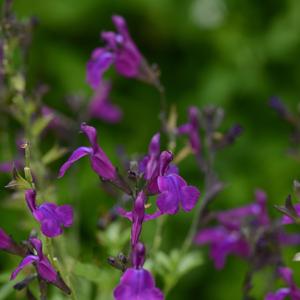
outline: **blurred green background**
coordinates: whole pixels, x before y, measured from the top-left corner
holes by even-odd
[[[215,202],[215,209],[230,208],[252,201],[254,189],[258,187],[265,189],[269,196],[270,212],[274,217],[279,216],[271,204],[282,203],[287,194],[292,192],[292,180],[299,178],[299,163],[287,155],[289,127],[268,107],[268,99],[274,95],[280,96],[295,111],[299,98],[300,76],[300,2],[296,0],[184,0],[150,0],[54,0],[48,1],[26,0],[15,0],[14,7],[20,19],[35,15],[40,21],[34,32],[29,64],[29,78],[32,86],[40,82],[48,84],[51,89],[44,99],[48,105],[70,116],[65,97],[77,93],[90,98],[92,92],[85,80],[85,66],[92,50],[101,44],[99,37],[100,31],[113,29],[111,14],[120,14],[126,18],[131,34],[142,52],[149,62],[158,63],[162,72],[161,78],[166,89],[168,104],[175,103],[178,109],[180,124],[186,120],[186,111],[189,105],[201,107],[208,104],[219,105],[226,109],[225,130],[235,121],[244,127],[244,133],[235,145],[221,152],[216,165],[221,178],[229,184]],[[119,125],[109,125],[96,120],[93,124],[99,129],[101,144],[116,162],[115,147],[123,144],[128,153],[145,153],[151,136],[160,128],[158,116],[160,107],[158,93],[150,87],[134,80],[127,80],[110,71],[114,86],[112,94],[113,101],[121,106],[125,117]],[[106,195],[99,189],[97,176],[89,169],[88,159],[79,163],[73,172],[60,181],[53,178],[61,202],[77,203],[80,225],[81,240],[86,248],[93,244],[96,220],[102,210],[111,207],[114,200]],[[241,287],[247,265],[238,258],[230,258],[224,270],[216,272],[204,249],[204,264],[181,280],[168,299],[241,299]],[[191,215],[181,214],[170,219],[164,233],[164,247],[180,246],[191,220]],[[1,208],[0,225],[25,238],[26,233],[19,234],[15,221],[20,215],[11,209]],[[192,157],[180,165],[181,174],[195,185],[203,186]],[[9,193],[3,187],[10,178],[3,174],[1,181],[1,196],[6,197]],[[291,262],[294,251],[286,253],[287,264],[300,268]],[[73,148],[87,142],[80,135]],[[2,144],[3,159],[9,156],[6,146]],[[147,223],[145,237],[153,229],[153,225]],[[58,171],[59,163],[52,168],[54,173]],[[1,254],[2,263],[8,256]]]

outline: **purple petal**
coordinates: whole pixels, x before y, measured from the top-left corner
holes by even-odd
[[[278,270],[278,272],[281,278],[290,286],[292,286],[294,284],[293,277],[293,273],[291,269],[287,267],[280,267]]]
[[[190,186],[185,186],[187,187],[183,187],[181,191],[182,193],[182,198],[181,200],[182,208],[187,212],[191,211],[195,206],[200,196],[200,192],[196,187]]]
[[[110,83],[106,81],[102,81],[102,82],[97,89],[96,93],[91,102],[89,108],[90,115],[93,117],[98,118],[111,123],[115,123],[120,121],[122,117],[122,112],[119,107],[116,106],[111,103],[109,97],[109,93],[111,88],[111,84]]]
[[[30,242],[33,247],[37,252],[39,259],[42,259],[44,256],[42,249],[42,244],[41,240],[40,240],[36,238],[30,238]]]
[[[160,167],[159,171],[159,175],[163,176],[164,175],[165,175],[171,162],[173,159],[173,154],[169,151],[163,151],[160,156],[159,163]]]
[[[68,227],[72,226],[74,217],[74,212],[72,206],[68,205],[61,205],[63,206],[58,206],[55,211],[61,224],[63,224],[63,226]]]
[[[40,276],[45,280],[49,282],[56,282],[57,278],[57,273],[47,258],[44,258],[37,263],[37,269]]]
[[[61,234],[62,234],[63,230],[62,230],[61,226],[58,221],[54,219],[47,218],[41,221],[41,230],[44,235],[51,238],[55,237]]]
[[[26,190],[25,195],[26,202],[28,207],[33,214],[36,210],[36,192],[34,190],[30,189],[31,190]]]
[[[281,222],[285,225],[292,224],[295,222],[294,219],[293,219],[290,217],[286,215],[285,214],[282,218]],[[297,216],[300,216],[300,203],[298,203],[294,205],[295,211],[296,209]]]
[[[92,88],[96,89],[100,83],[102,79],[103,73],[110,67],[114,60],[114,54],[110,52],[103,48],[99,48],[95,50],[94,51],[91,58],[87,64],[87,81],[90,85]]]
[[[282,288],[277,291],[278,292],[272,293],[268,293],[265,298],[264,300],[282,300],[289,296],[290,294],[290,289],[288,288]]]
[[[92,149],[88,147],[80,147],[74,151],[66,162],[60,168],[58,177],[60,178],[64,176],[65,172],[78,160],[83,157],[92,153]]]
[[[142,300],[140,299],[147,300],[163,300],[164,297],[161,291],[155,287],[155,283],[153,278],[150,272],[144,269],[140,269],[128,268],[125,272],[121,278],[120,284],[116,288],[114,291],[114,296],[116,300]]]
[[[12,245],[12,241],[9,235],[7,235],[5,231],[1,228],[0,229],[0,249],[2,249],[6,250],[10,248],[11,248]]]
[[[178,198],[174,194],[166,192],[162,192],[158,197],[156,203],[161,212],[167,214],[175,214],[177,213],[179,209],[179,205]]]
[[[11,275],[11,280],[15,279],[19,272],[28,265],[33,263],[34,262],[38,261],[39,259],[38,257],[33,255],[28,255],[30,256],[27,256],[23,259],[19,265],[14,271]]]
[[[152,138],[150,142],[148,152],[150,156],[158,156],[160,152],[160,133],[156,133]]]

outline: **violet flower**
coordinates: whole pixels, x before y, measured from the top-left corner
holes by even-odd
[[[129,33],[126,22],[123,17],[115,15],[112,20],[117,29],[117,33],[113,32],[102,32],[101,37],[107,43],[104,47],[95,49],[92,54],[91,58],[87,65],[87,80],[93,89],[97,89],[102,79],[104,72],[108,70],[113,63],[117,72],[121,75],[127,77],[137,77],[141,76],[141,66],[143,59],[142,55],[133,41]]]
[[[133,250],[132,257],[133,267],[127,269],[122,276],[119,285],[115,288],[114,292],[114,296],[115,300],[141,300],[139,299],[148,300],[163,300],[164,298],[163,294],[159,289],[155,287],[155,282],[153,277],[149,271],[143,268],[145,257],[145,248],[143,244],[139,242],[136,245]]]
[[[292,300],[299,300],[300,298],[300,290],[296,285],[293,278],[293,273],[291,269],[286,267],[280,267],[278,271],[280,277],[285,281],[288,286],[288,287],[281,288],[277,291],[274,293],[271,292],[266,295],[265,300],[282,300],[288,298]]]
[[[1,227],[0,230],[0,249],[12,254],[22,256],[26,253],[26,250],[24,246],[16,243]]]
[[[28,207],[36,220],[41,224],[41,230],[44,235],[48,237],[55,237],[63,233],[63,227],[70,227],[73,223],[73,210],[71,206],[67,205],[58,206],[57,204],[47,202],[37,206],[36,201],[36,192],[33,190],[26,190],[25,196]]]
[[[282,224],[287,225],[287,224],[291,224],[295,223],[295,218],[289,217],[288,215],[284,215],[282,218]],[[300,203],[296,203],[298,204],[293,205],[293,207],[295,211],[296,215],[295,217],[296,217],[300,218]]]
[[[217,214],[216,218],[219,223],[216,227],[201,229],[195,238],[195,243],[201,245],[210,244],[211,248],[210,255],[214,261],[216,269],[221,269],[225,266],[226,259],[229,254],[233,254],[245,258],[249,258],[251,254],[251,246],[243,232],[243,227],[247,226],[248,222],[253,226],[257,227],[262,226],[270,226],[270,221],[267,213],[266,204],[267,199],[264,192],[258,189],[255,194],[256,198],[255,202],[249,205],[225,211]]]
[[[200,196],[200,191],[196,187],[192,186],[188,186],[183,178],[176,174],[170,174],[163,176],[159,176],[157,180],[160,193],[157,199],[156,203],[161,212],[168,214],[174,214],[178,212],[180,205],[184,211],[188,212],[192,210],[196,204]]]
[[[105,153],[102,149],[97,143],[97,133],[95,128],[87,125],[84,122],[81,126],[81,130],[86,134],[92,147],[80,147],[74,151],[67,161],[61,167],[59,171],[59,178],[63,176],[68,169],[78,160],[84,156],[89,155],[91,163],[92,168],[102,179],[107,180],[114,180],[117,176],[116,170]]]
[[[189,138],[190,145],[195,154],[199,154],[201,151],[201,142],[199,134],[200,125],[199,122],[199,111],[197,107],[191,106],[188,110],[188,116],[189,120],[187,124],[182,125],[177,129],[177,133],[180,134],[187,134]]]
[[[289,112],[287,108],[283,102],[282,101],[282,100],[277,97],[272,97],[269,102],[270,107],[274,109],[280,116],[284,118],[288,116],[289,114]]]
[[[95,93],[94,97],[93,97],[89,106],[89,112],[92,117],[101,119],[102,120],[111,123],[119,123],[122,117],[122,112],[119,107],[118,107],[114,105],[110,102],[109,96],[111,89],[111,83],[103,80],[99,85]]]
[[[230,230],[222,226],[216,226],[218,227],[204,229],[200,231],[197,235],[195,239],[195,244],[201,245],[210,244],[211,246],[210,255],[214,262],[216,269],[221,269],[225,266],[226,259],[229,254],[232,254],[243,257],[250,257],[250,247],[247,242],[245,238],[241,232],[237,230]]]
[[[36,254],[30,254],[25,257],[11,275],[11,280],[15,279],[21,270],[25,268],[27,265],[34,264],[40,277],[44,280],[51,283],[57,283],[58,279],[58,274],[48,259],[43,253],[42,248],[42,243],[39,239],[35,238],[31,238],[29,241],[31,245],[34,249],[36,252]]]

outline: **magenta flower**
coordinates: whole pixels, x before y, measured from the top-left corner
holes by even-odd
[[[221,269],[225,266],[226,259],[229,254],[232,254],[243,257],[249,257],[250,253],[250,247],[242,234],[239,230],[229,230],[222,226],[216,226],[218,227],[204,229],[200,231],[197,235],[195,239],[195,244],[201,245],[210,244],[211,246],[210,255],[214,262],[216,269]]]
[[[182,125],[177,129],[178,134],[187,134],[189,138],[190,145],[195,154],[199,154],[201,151],[201,142],[199,134],[200,125],[199,124],[199,109],[193,106],[189,108],[188,112],[188,116],[189,120],[187,124]]]
[[[56,283],[60,280],[56,271],[49,261],[47,257],[43,254],[42,249],[42,243],[39,239],[35,238],[31,238],[29,241],[32,246],[36,252],[36,254],[30,254],[25,257],[21,262],[19,265],[11,275],[11,280],[15,279],[21,270],[25,268],[28,265],[32,264],[35,266],[40,277],[46,281],[52,283]]]
[[[11,237],[6,234],[4,230],[0,228],[0,249],[5,250],[7,250],[11,248],[12,246],[12,241]]]
[[[295,218],[292,218],[287,215],[284,215],[282,218],[282,224],[286,225],[287,224],[291,224],[295,223]],[[298,215],[294,216],[300,218],[300,203],[298,203],[294,205],[293,206],[295,210],[295,213]]]
[[[93,97],[89,106],[89,112],[92,117],[101,119],[102,120],[111,123],[115,123],[120,122],[120,121],[122,117],[122,112],[119,107],[118,107],[114,105],[110,102],[109,96],[111,89],[111,83],[103,80],[99,85],[95,93],[94,97]]]
[[[44,203],[38,206],[36,204],[36,192],[33,190],[27,190],[25,194],[26,201],[29,208],[34,217],[41,225],[41,230],[44,235],[48,237],[54,237],[59,235],[63,233],[63,227],[70,227],[73,223],[73,210],[71,206],[65,205],[59,206],[53,203]]]
[[[92,168],[102,179],[107,180],[111,180],[115,179],[117,175],[116,170],[105,153],[102,149],[97,143],[97,133],[95,128],[87,125],[84,122],[81,126],[81,130],[85,133],[89,140],[92,147],[80,147],[74,151],[67,161],[61,167],[59,171],[59,178],[63,176],[68,169],[78,160],[85,156],[89,154]]]
[[[114,15],[112,20],[117,29],[117,33],[113,32],[103,32],[101,36],[106,43],[106,45],[102,48],[98,48],[93,51],[91,58],[87,65],[87,80],[93,89],[97,89],[102,79],[103,74],[113,63],[118,73],[126,77],[139,77],[141,66],[143,59],[137,47],[130,36],[126,23],[123,17]]]
[[[184,211],[188,212],[192,210],[196,204],[200,196],[200,192],[196,187],[192,186],[188,186],[183,178],[176,174],[170,174],[165,176],[159,176],[157,180],[160,193],[157,199],[156,203],[160,211],[166,214],[174,214],[178,212],[180,205]]]
[[[293,279],[293,275],[292,270],[286,267],[280,267],[278,271],[280,277],[285,281],[288,286],[288,287],[281,288],[277,291],[274,293],[268,293],[265,298],[265,300],[282,300],[288,298],[292,300],[299,300],[300,298],[300,290],[296,285]]]
[[[127,269],[123,275],[119,284],[114,291],[114,298],[117,300],[163,300],[164,298],[163,294],[159,289],[155,287],[155,282],[150,272],[143,268],[145,257],[145,249],[143,243],[139,243],[134,247],[132,257],[133,267]]]

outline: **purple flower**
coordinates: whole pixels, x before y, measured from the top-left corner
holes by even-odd
[[[43,254],[42,249],[42,243],[39,239],[35,238],[31,238],[29,241],[32,246],[36,252],[36,254],[32,254],[28,255],[23,259],[19,265],[11,275],[11,280],[15,279],[20,271],[28,265],[33,264],[36,268],[38,273],[41,278],[48,282],[55,283],[57,283],[59,279],[56,271],[49,261],[47,257]]]
[[[70,121],[66,116],[65,116],[61,114],[57,111],[45,105],[41,107],[41,113],[44,117],[48,117],[51,118],[47,127],[48,129],[52,129],[57,131],[61,133],[61,130],[64,130],[71,126]]]
[[[274,109],[281,117],[285,117],[290,114],[289,113],[287,108],[283,102],[282,101],[282,100],[277,97],[272,97],[269,102],[270,107]]]
[[[114,291],[114,296],[116,300],[141,300],[139,299],[148,300],[163,300],[164,298],[163,294],[159,289],[155,287],[155,283],[153,278],[150,272],[143,268],[139,269],[132,268],[128,268],[125,272],[121,278],[120,284],[116,288]]]
[[[113,32],[103,32],[101,36],[106,43],[106,45],[102,48],[98,48],[93,51],[91,58],[87,65],[87,80],[91,87],[95,89],[97,88],[102,80],[102,76],[113,63],[118,73],[126,77],[139,77],[141,70],[141,66],[143,58],[131,37],[128,30],[127,25],[123,17],[119,16],[113,16],[112,20],[117,29],[117,33]]]
[[[183,178],[176,174],[171,174],[164,176],[159,176],[157,180],[160,193],[157,199],[156,203],[161,212],[168,214],[174,214],[178,212],[180,205],[184,211],[188,212],[194,208],[200,195],[199,191],[196,187],[192,186],[188,186]]]
[[[295,218],[292,218],[287,215],[284,215],[282,218],[282,224],[286,225],[287,224],[293,224],[295,222]],[[300,203],[298,203],[294,205],[293,206],[297,215],[297,217],[300,217]]]
[[[279,290],[274,293],[268,293],[265,298],[265,300],[282,300],[286,298],[288,298],[292,300],[299,300],[300,298],[300,290],[296,285],[293,279],[293,275],[292,270],[286,267],[280,267],[278,271],[280,277],[285,281],[288,286],[289,287],[281,288]]]
[[[143,268],[145,257],[145,248],[143,244],[139,242],[134,246],[132,257],[133,267],[127,269],[123,275],[119,284],[114,291],[114,296],[116,300],[138,300],[142,299],[145,300],[163,300],[164,298],[163,294],[159,289],[155,287],[155,282],[150,272]]]
[[[113,105],[110,101],[109,96],[111,88],[111,83],[103,80],[99,85],[99,86],[96,91],[94,97],[93,97],[89,106],[89,112],[92,117],[98,118],[107,122],[111,123],[115,123],[120,122],[120,121],[122,117],[122,112],[119,107]]]
[[[102,149],[97,143],[97,133],[95,128],[87,125],[84,122],[81,126],[81,130],[85,133],[89,140],[92,147],[80,147],[74,151],[67,161],[62,166],[59,171],[59,178],[63,176],[68,169],[78,160],[85,156],[89,154],[92,168],[102,179],[107,180],[111,180],[115,179],[117,175],[115,167],[112,164],[107,156]]]
[[[44,203],[38,206],[36,204],[36,192],[33,190],[27,190],[25,194],[26,201],[29,208],[34,217],[41,225],[41,230],[45,236],[50,237],[54,237],[59,235],[63,233],[63,227],[70,227],[73,223],[73,210],[71,206],[65,205],[59,206],[53,203]]]
[[[228,210],[217,214],[216,218],[221,224],[230,229],[239,229],[247,219],[251,219],[251,221],[255,220],[257,224],[255,225],[268,225],[270,222],[267,210],[267,204],[266,206],[267,199],[266,194],[261,190],[256,190],[255,195],[256,200],[255,202],[245,206]]]
[[[199,124],[199,113],[198,108],[194,107],[190,107],[188,111],[189,122],[188,123],[181,126],[177,129],[178,134],[187,134],[189,137],[190,145],[195,154],[199,154],[201,151],[201,142],[199,134],[200,125]]]
[[[0,249],[5,250],[6,250],[10,249],[12,245],[12,241],[11,237],[6,234],[4,230],[0,228]]]
[[[23,167],[24,167],[24,165],[23,160],[19,159],[16,159],[12,161],[2,162],[0,164],[0,172],[3,173],[10,173],[12,172],[14,168],[19,169]]]
[[[214,262],[216,269],[221,269],[225,266],[226,259],[229,254],[234,254],[243,257],[249,257],[250,253],[250,247],[242,234],[239,230],[230,230],[222,226],[216,226],[218,227],[204,229],[200,231],[197,235],[195,239],[195,244],[201,245],[210,244],[211,246],[210,255]]]

